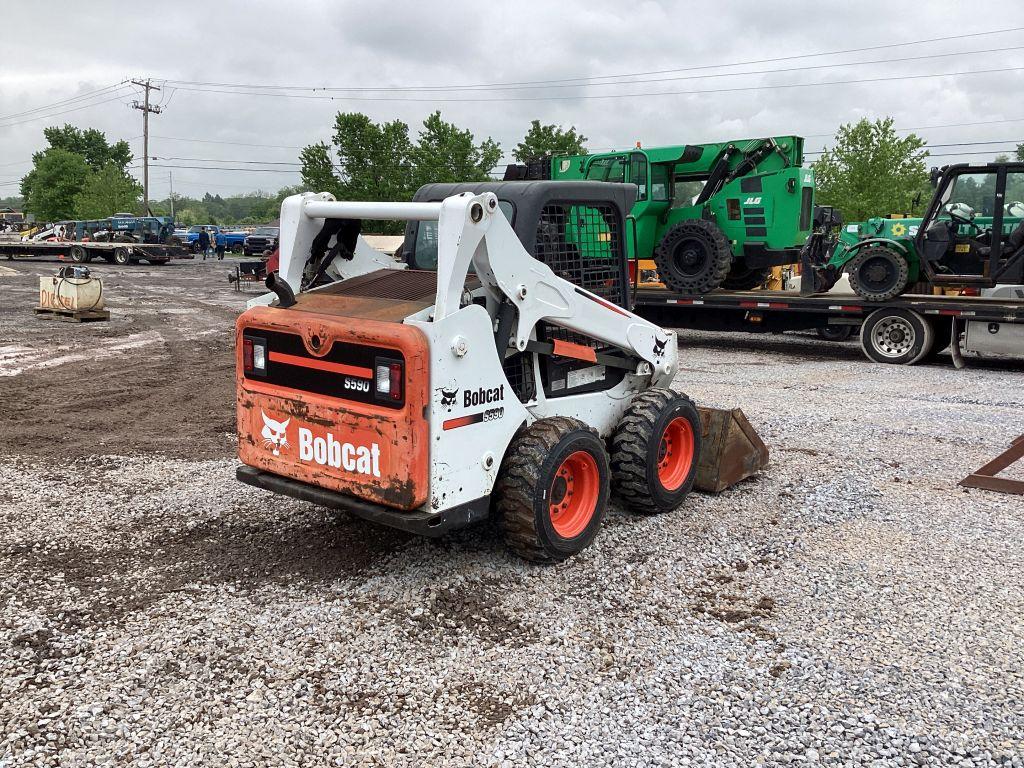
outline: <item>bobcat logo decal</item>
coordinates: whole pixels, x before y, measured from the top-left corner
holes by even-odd
[[[261,414],[264,422],[264,426],[261,433],[265,447],[269,448],[274,456],[279,456],[281,450],[287,448],[289,445],[286,434],[286,429],[290,422],[290,418],[282,422],[276,421],[270,418],[261,409]]]
[[[450,412],[455,405],[457,396],[460,389],[456,386],[447,388],[443,387],[437,388],[441,395],[440,404]]]
[[[664,352],[667,343],[667,339],[661,340],[655,339],[653,350],[654,356],[661,356]]]

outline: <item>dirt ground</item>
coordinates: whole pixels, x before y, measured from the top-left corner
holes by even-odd
[[[159,267],[143,264],[122,268],[102,264],[89,266],[102,278],[111,321],[76,324],[34,317],[31,308],[37,304],[38,276],[53,275],[59,264],[41,260],[3,262],[17,274],[0,277],[0,378],[0,419],[7,429],[6,450],[46,456],[80,457],[117,451],[157,453],[171,457],[199,459],[223,456],[231,452],[234,431],[232,359],[234,321],[249,295],[232,291],[226,278],[234,269],[234,262],[175,262]]]
[[[78,325],[34,317],[39,277],[55,273],[54,261],[0,262],[0,735],[0,765],[615,765],[772,765],[821,762],[846,765],[1024,765],[1024,586],[1024,520],[1020,498],[962,489],[955,482],[1024,433],[1024,363],[998,362],[897,368],[868,364],[854,343],[828,344],[808,335],[758,336],[681,332],[682,361],[675,385],[706,406],[742,407],[771,450],[770,470],[716,497],[694,493],[676,513],[645,518],[613,506],[593,547],[557,567],[535,567],[510,556],[490,522],[434,542],[365,523],[343,514],[251,489],[234,479],[233,325],[249,296],[229,286],[230,261],[92,267],[104,281],[111,321]]]

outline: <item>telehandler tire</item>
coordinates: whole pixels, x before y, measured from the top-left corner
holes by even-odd
[[[752,268],[744,266],[741,262],[735,262],[721,285],[723,289],[742,291],[751,290],[761,287],[771,274],[771,268]]]
[[[612,438],[611,459],[614,492],[633,510],[649,514],[665,512],[676,509],[692,489],[696,476],[701,445],[701,424],[699,412],[689,397],[669,389],[654,388],[642,393],[636,397],[618,425]]]
[[[670,290],[686,294],[702,295],[722,285],[732,265],[733,256],[729,241],[721,230],[713,222],[701,219],[679,222],[669,230],[655,249],[654,256],[660,278]]]
[[[868,246],[860,251],[852,260],[847,268],[850,284],[856,294],[869,301],[889,301],[904,292],[908,286],[909,268],[906,258],[889,247],[883,246]]]
[[[495,488],[495,505],[508,547],[522,558],[537,562],[559,562],[585,549],[595,537],[606,513],[609,493],[609,461],[604,443],[595,431],[579,420],[565,417],[549,417],[521,429],[509,446]]]

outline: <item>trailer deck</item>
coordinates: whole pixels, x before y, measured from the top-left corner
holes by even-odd
[[[966,350],[1024,356],[1024,298],[933,295],[902,295],[886,302],[871,302],[851,293],[803,295],[793,291],[733,291],[717,290],[702,296],[685,296],[661,289],[637,289],[634,294],[635,312],[662,325],[703,330],[765,332],[838,329],[844,327],[861,328],[861,344],[866,356],[877,362],[912,364],[925,360],[949,346],[952,335],[967,331]],[[894,323],[908,339],[897,339],[894,346],[883,335]],[[880,325],[878,335],[862,332],[874,328]]]
[[[19,242],[0,242],[0,255],[12,260],[16,257],[52,257],[86,263],[94,258],[101,258],[107,261],[121,263],[135,263],[143,259],[152,264],[162,264],[174,259],[190,259],[195,258],[185,247],[155,243],[73,241],[21,241]]]

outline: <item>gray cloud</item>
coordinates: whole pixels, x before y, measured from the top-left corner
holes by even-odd
[[[48,1],[46,35],[7,36],[0,73],[0,117],[94,90],[130,76],[208,82],[336,86],[427,86],[588,77],[771,58],[1023,25],[1004,3],[977,2],[964,23],[961,4],[946,0],[922,6],[912,20],[880,0],[824,7],[819,1],[756,6],[748,3],[610,2],[430,3],[400,0],[384,3],[326,2],[178,2],[152,13],[114,2],[93,2],[84,14],[78,2]],[[382,101],[290,99],[196,92],[168,87],[160,95],[166,110],[152,121],[151,155],[169,157],[286,162],[297,160],[297,151],[178,140],[300,146],[328,137],[337,110],[360,110],[377,120],[404,119],[415,130],[433,108],[481,137],[492,136],[509,153],[532,118],[578,126],[596,148],[706,141],[752,135],[795,133],[808,136],[807,148],[819,148],[842,122],[891,114],[901,128],[1024,117],[1019,101],[1024,72],[825,86],[823,82],[1024,66],[1024,50],[886,64],[620,86],[476,93],[490,102],[447,102],[428,92],[410,94],[421,101]],[[42,127],[66,122],[103,129],[111,139],[127,138],[140,155],[141,114],[119,101],[0,129],[0,196],[14,192],[23,162],[42,146]],[[297,173],[174,170],[175,190],[189,194],[271,190],[298,180]],[[1020,32],[832,57],[736,67],[745,71],[1024,45]],[[1016,139],[1024,132],[1024,121],[921,131],[933,143]],[[26,29],[39,25],[38,8],[27,2],[5,8],[5,28]],[[669,90],[672,96],[591,100],[578,95]],[[697,94],[676,92],[791,83],[804,87]],[[153,196],[167,194],[168,170],[153,168]],[[983,155],[936,158],[935,162],[989,158]],[[526,95],[557,96],[547,101],[515,101]]]

